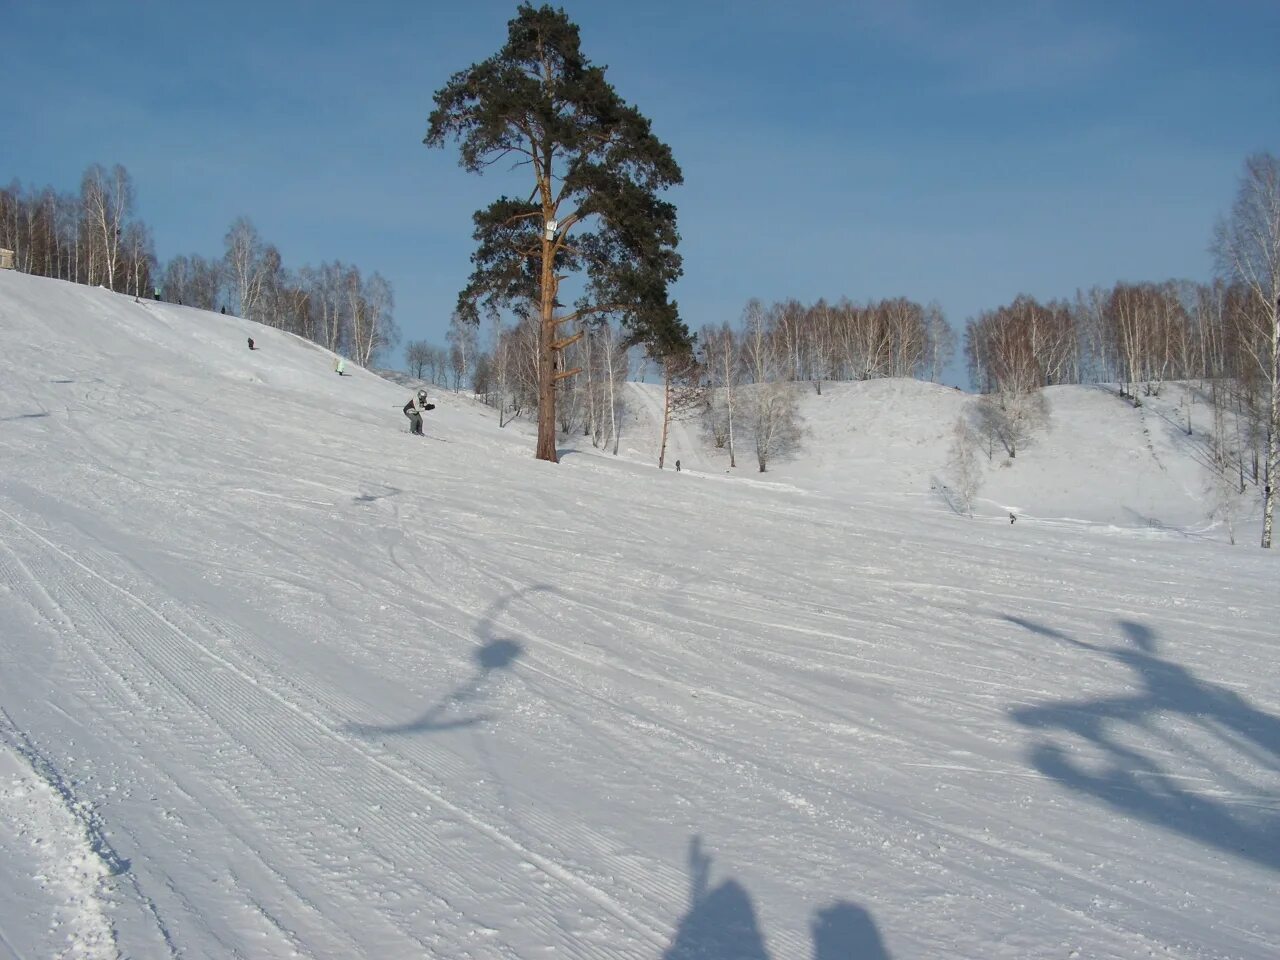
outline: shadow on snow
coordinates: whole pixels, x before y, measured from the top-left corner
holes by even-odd
[[[1207,756],[1163,725],[1164,718],[1176,717],[1199,727],[1227,750],[1272,774],[1280,772],[1280,719],[1259,710],[1235,692],[1199,678],[1185,668],[1158,655],[1155,632],[1139,623],[1119,622],[1128,644],[1106,648],[1075,639],[1055,629],[1012,617],[1005,619],[1041,636],[1104,655],[1131,671],[1138,690],[1135,694],[1021,707],[1010,711],[1015,722],[1041,732],[1059,731],[1084,740],[1103,753],[1103,762],[1079,763],[1072,758],[1072,746],[1045,738],[1031,747],[1030,762],[1037,770],[1073,790],[1094,797],[1118,811],[1273,870],[1280,869],[1280,796],[1234,770],[1227,770],[1216,755]],[[1124,739],[1125,727],[1163,743],[1167,749],[1202,765],[1214,778],[1212,794],[1191,789],[1185,777],[1162,768],[1155,758]]]
[[[690,842],[688,860],[690,875],[690,904],[661,960],[770,960],[751,899],[744,886],[729,878],[713,888],[710,882],[711,857],[703,852],[700,837],[694,836]],[[810,923],[813,960],[891,960],[870,912],[850,902],[839,901],[814,913]]]
[[[455,715],[458,707],[481,700],[487,683],[492,674],[511,668],[523,651],[521,644],[513,639],[498,636],[496,620],[511,603],[527,594],[551,591],[551,587],[539,585],[521,590],[493,603],[476,628],[477,637],[481,642],[473,653],[476,668],[472,676],[414,720],[392,725],[348,724],[345,729],[360,736],[401,735],[449,730],[472,726],[490,719],[488,714]]]

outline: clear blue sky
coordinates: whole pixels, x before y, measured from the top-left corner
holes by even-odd
[[[690,327],[738,318],[747,299],[904,296],[941,304],[953,326],[1024,291],[1046,299],[1122,279],[1209,278],[1211,227],[1232,201],[1243,159],[1256,150],[1280,151],[1280,4],[1270,0],[1207,2],[849,2],[593,2],[564,5],[582,31],[584,49],[672,147],[686,183],[670,195],[679,211],[686,274],[673,292]],[[140,216],[152,227],[161,261],[181,252],[217,256],[231,220],[246,214],[293,268],[339,258],[391,279],[404,338],[442,341],[456,293],[469,273],[471,213],[499,194],[523,190],[499,170],[478,178],[459,169],[456,153],[422,146],[433,94],[450,75],[500,48],[515,2],[241,2],[0,0],[6,87],[0,102],[0,179],[75,191],[86,165],[123,163],[134,179]]]

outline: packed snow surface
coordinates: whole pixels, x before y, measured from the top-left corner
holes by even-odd
[[[4,272],[0,293],[0,957],[743,958],[1273,958],[1280,955],[1280,684],[1276,664],[1280,569],[1245,522],[1238,547],[1206,519],[1203,472],[1171,401],[1134,410],[1099,389],[1056,389],[1048,430],[1013,461],[990,459],[973,520],[947,508],[944,468],[952,421],[973,397],[922,383],[832,385],[806,399],[807,449],[761,476],[744,452],[735,471],[683,423],[668,454],[683,470],[655,470],[653,389],[632,383],[621,457],[567,439],[561,465],[535,462],[527,423],[505,428],[474,402],[440,391],[423,440],[410,436],[400,410],[409,390],[351,365],[338,378],[327,350],[247,321]]]

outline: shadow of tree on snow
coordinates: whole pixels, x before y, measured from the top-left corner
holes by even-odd
[[[1280,869],[1280,794],[1248,778],[1244,762],[1272,774],[1280,771],[1280,719],[1259,710],[1233,691],[1201,679],[1182,666],[1158,656],[1155,632],[1140,624],[1124,621],[1118,623],[1129,644],[1116,647],[1103,647],[1073,638],[1052,628],[1012,617],[1006,619],[1042,636],[1104,655],[1131,671],[1139,690],[1134,694],[1015,708],[1010,714],[1019,725],[1044,732],[1058,731],[1082,739],[1102,753],[1103,764],[1091,759],[1087,766],[1072,759],[1070,746],[1046,737],[1031,747],[1030,762],[1038,771],[1081,793],[1092,796],[1116,810],[1274,870]],[[1213,775],[1212,793],[1195,791],[1178,771],[1164,770],[1154,757],[1125,740],[1128,730],[1160,742],[1172,753],[1195,763]],[[1168,728],[1169,716],[1197,726],[1221,745],[1210,757]],[[1224,763],[1233,757],[1237,762],[1229,769]]]

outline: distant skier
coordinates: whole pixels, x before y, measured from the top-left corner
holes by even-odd
[[[345,364],[345,359],[341,357],[335,358],[334,371],[340,376],[344,376]]]
[[[248,340],[248,348],[251,352],[256,349],[254,340],[251,336]]]
[[[410,433],[423,437],[423,430],[422,413],[435,409],[435,404],[428,401],[428,396],[426,390],[420,390],[403,406],[403,412],[410,421]]]
[[[675,468],[676,472],[681,472],[681,463],[678,458],[675,462]]]

